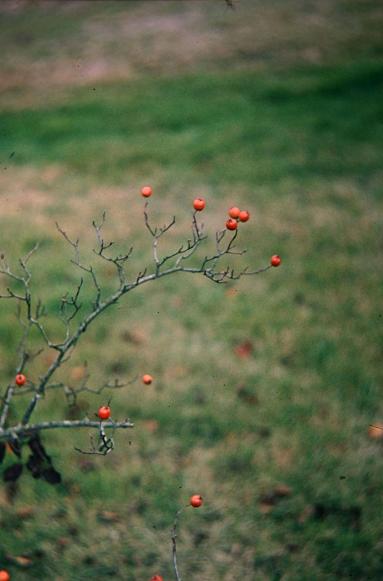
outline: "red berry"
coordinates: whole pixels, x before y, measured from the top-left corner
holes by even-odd
[[[200,507],[203,503],[203,501],[202,496],[198,495],[192,495],[190,499],[190,505],[195,508],[196,508]]]
[[[147,385],[150,385],[152,383],[153,379],[153,377],[152,376],[148,374],[144,374],[142,378],[142,382]]]
[[[101,406],[98,410],[98,416],[100,419],[105,420],[109,419],[109,418],[111,414],[111,410],[109,406]]]
[[[17,374],[15,378],[15,383],[19,386],[23,386],[26,382],[26,376],[20,373],[21,374]]]
[[[235,207],[231,207],[228,212],[229,216],[234,219],[238,219],[238,218],[240,214],[240,210],[239,208],[234,206]]]
[[[238,225],[236,220],[232,218],[231,218],[226,221],[226,227],[228,230],[232,230],[232,231],[237,229],[237,225]]]
[[[205,208],[206,204],[205,200],[202,198],[196,198],[193,202],[193,206],[196,211],[201,211]]]
[[[247,222],[249,220],[250,216],[249,212],[245,210],[242,210],[239,214],[239,220],[242,222]]]
[[[164,581],[162,576],[160,575],[154,575],[151,579],[150,581]]]
[[[0,573],[0,581],[8,581],[10,580],[10,576],[8,572],[5,570],[1,570]]]
[[[281,263],[281,259],[279,255],[273,255],[271,258],[270,262],[271,266],[276,267],[278,267]]]
[[[144,197],[150,197],[152,194],[152,190],[151,186],[145,186],[141,188],[141,195]]]

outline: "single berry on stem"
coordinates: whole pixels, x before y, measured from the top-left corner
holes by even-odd
[[[206,204],[205,200],[202,198],[195,198],[193,202],[193,206],[196,211],[201,211],[205,208]]]
[[[226,227],[227,229],[232,231],[237,229],[238,224],[236,220],[232,218],[231,218],[226,221]]]
[[[150,580],[151,581],[164,581],[162,576],[157,574],[153,576]]]
[[[151,196],[152,194],[152,190],[151,186],[145,186],[141,188],[141,195],[146,198]]]
[[[142,377],[142,382],[147,385],[151,384],[153,380],[153,378],[152,376],[148,374],[144,374]]]
[[[198,495],[195,495],[191,496],[190,501],[190,505],[195,508],[196,508],[200,507],[203,503],[203,501],[202,496],[197,494]]]
[[[279,255],[273,255],[271,258],[270,262],[271,266],[276,267],[278,267],[281,263],[281,259]]]
[[[10,581],[10,574],[5,570],[0,570],[0,581]]]
[[[241,210],[238,217],[241,222],[246,222],[248,221],[250,217],[250,213],[246,210],[242,210],[242,212]]]
[[[240,210],[238,207],[234,206],[235,207],[231,207],[228,212],[229,216],[234,219],[238,219],[240,215]]]
[[[26,382],[26,376],[23,374],[20,373],[16,375],[15,380],[16,385],[21,386],[23,386]]]
[[[98,410],[98,417],[102,420],[106,420],[110,418],[111,414],[111,410],[109,406],[101,406]]]

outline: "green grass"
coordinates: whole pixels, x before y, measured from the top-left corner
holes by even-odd
[[[140,186],[148,181],[155,189],[150,204],[153,219],[161,224],[174,212],[177,216],[176,229],[160,249],[176,247],[189,231],[191,199],[202,194],[208,201],[204,216],[212,247],[214,231],[224,224],[227,208],[235,203],[250,210],[252,220],[241,228],[239,245],[249,250],[238,262],[262,267],[276,251],[283,257],[281,268],[222,287],[195,276],[178,274],[135,290],[95,324],[58,376],[75,384],[74,369],[87,360],[94,384],[116,375],[125,380],[149,371],[156,379],[151,387],[143,387],[139,381],[113,395],[112,406],[118,418],[130,417],[136,424],[134,430],[116,434],[116,449],[108,458],[85,458],[74,453],[73,446],[87,446],[87,433],[54,432],[43,437],[64,482],[55,489],[23,473],[13,503],[4,491],[0,495],[0,562],[17,580],[36,579],[76,581],[92,577],[144,581],[157,572],[172,580],[170,530],[176,510],[196,491],[205,497],[203,509],[186,511],[181,518],[178,551],[183,578],[200,580],[307,579],[381,579],[383,571],[381,501],[383,459],[381,441],[368,439],[367,426],[382,421],[381,371],[382,317],[380,310],[382,221],[381,154],[383,143],[383,66],[378,56],[363,54],[360,58],[334,60],[321,66],[296,63],[285,70],[219,67],[169,76],[117,80],[47,89],[47,98],[11,104],[7,95],[0,113],[0,151],[1,249],[12,264],[38,240],[42,241],[40,252],[32,259],[33,290],[54,318],[62,292],[76,287],[80,275],[70,263],[70,251],[55,229],[56,219],[72,237],[81,236],[84,260],[92,258],[92,220],[107,208],[106,238],[118,241],[120,248],[135,245],[129,272],[132,277],[145,265],[152,269],[150,241],[143,226]],[[2,390],[13,376],[20,330],[10,301],[0,301],[0,324]],[[40,403],[34,419],[69,417],[63,395],[58,392]],[[91,414],[105,399],[83,394],[71,417]],[[271,505],[264,499],[278,485],[289,486],[290,494]],[[114,288],[113,271],[97,264],[106,293]],[[27,371],[35,378],[49,362],[45,352]],[[235,348],[249,339],[253,349],[247,357],[239,357]],[[52,318],[48,328],[55,338],[62,336],[62,326]],[[64,38],[78,38],[78,25],[68,23]],[[83,309],[88,309],[94,293],[87,280]],[[16,421],[26,400],[19,398],[11,417]],[[23,568],[14,558],[24,555],[31,558],[30,568]],[[27,505],[34,509],[29,519],[19,511]]]

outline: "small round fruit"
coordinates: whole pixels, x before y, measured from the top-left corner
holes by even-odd
[[[206,204],[205,200],[202,198],[196,198],[193,202],[193,206],[196,211],[201,211],[205,208]]]
[[[5,570],[0,570],[0,581],[10,581],[10,577],[9,573]]]
[[[109,406],[101,406],[98,410],[98,417],[102,420],[106,420],[110,418],[111,414],[111,410]]]
[[[152,581],[164,581],[162,576],[160,575],[155,575],[149,580]]]
[[[270,262],[271,266],[276,267],[278,267],[281,263],[281,259],[279,255],[273,255],[271,258]]]
[[[246,210],[242,210],[241,212],[240,210],[239,217],[238,215],[240,221],[243,222],[247,222],[249,220],[250,216],[249,212]]]
[[[236,220],[232,218],[231,218],[226,221],[226,228],[231,231],[236,230],[238,225]]]
[[[141,194],[142,196],[147,198],[151,196],[152,194],[152,190],[151,186],[145,186],[141,188]]]
[[[152,376],[148,374],[144,374],[142,378],[142,382],[147,385],[150,385],[152,383],[153,379],[153,377]]]
[[[238,219],[240,215],[240,210],[238,207],[234,206],[235,207],[231,207],[228,212],[229,216],[234,219]]]
[[[16,375],[15,380],[16,385],[21,386],[23,386],[26,382],[26,376],[23,374],[20,373]]]
[[[199,508],[203,503],[203,500],[201,495],[192,495],[190,499],[190,505],[195,508]]]

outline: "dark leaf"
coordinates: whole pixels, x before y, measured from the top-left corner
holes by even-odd
[[[42,471],[42,477],[49,483],[55,485],[53,484],[57,484],[61,483],[62,479],[60,473],[58,472],[52,466]]]
[[[36,456],[37,455],[31,454],[26,464],[27,469],[31,471],[33,477],[36,478],[40,478],[41,476],[43,466],[43,462],[40,457]]]
[[[50,462],[50,458],[47,454],[45,449],[41,442],[40,438],[38,434],[36,434],[30,438],[28,442],[28,445],[35,456],[41,458],[41,459],[45,459],[49,462]]]
[[[20,477],[23,470],[23,466],[21,463],[17,463],[10,466],[5,470],[3,474],[3,478],[5,482],[15,481]]]

